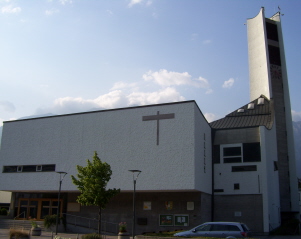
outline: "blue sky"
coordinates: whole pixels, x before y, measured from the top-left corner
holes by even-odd
[[[301,36],[300,20],[301,0],[273,0],[266,1],[222,0],[218,1],[210,0],[84,0],[0,0],[0,127],[2,122],[32,115],[53,114],[61,114],[93,110],[190,100],[195,100],[209,121],[223,117],[228,113],[249,102],[249,74],[248,67],[246,19],[257,15],[261,7],[265,7],[266,17],[271,17],[281,7],[283,32],[293,115],[293,121],[301,121],[300,91],[301,87],[301,46],[300,42]]]

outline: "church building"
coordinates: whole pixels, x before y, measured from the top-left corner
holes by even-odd
[[[94,206],[82,206],[76,202],[79,192],[72,182],[70,175],[77,175],[76,165],[86,166],[86,158],[91,160],[95,150],[102,161],[109,163],[113,173],[107,188],[121,188],[121,193],[113,198],[104,210],[102,220],[107,222],[107,229],[112,232],[118,223],[127,222],[129,230],[132,226],[133,210],[133,174],[128,170],[141,170],[136,182],[136,234],[181,229],[188,229],[208,221],[237,221],[246,223],[252,231],[268,233],[287,220],[297,216],[299,208],[290,101],[279,12],[270,18],[265,18],[263,7],[257,16],[247,21],[250,77],[250,102],[242,103],[241,107],[221,119],[208,123],[195,101],[188,101],[86,112],[10,121],[4,122],[0,155],[0,190],[12,192],[12,199],[10,209],[12,218],[35,218],[40,221],[47,215],[60,213],[66,217],[67,223],[75,224],[79,227],[88,227],[88,222],[97,216],[98,212]],[[58,204],[58,194],[60,175],[55,172],[67,172],[61,186],[60,204]]]

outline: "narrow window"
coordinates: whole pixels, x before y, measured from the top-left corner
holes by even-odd
[[[274,161],[274,171],[277,171],[278,169],[278,162],[276,161]]]
[[[17,166],[4,166],[3,169],[3,173],[8,173],[17,172]]]
[[[240,187],[239,183],[235,183],[234,186],[234,190],[239,190],[240,188]]]

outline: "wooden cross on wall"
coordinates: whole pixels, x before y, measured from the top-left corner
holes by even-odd
[[[155,115],[143,116],[142,119],[143,121],[147,121],[156,120],[157,122],[157,145],[159,145],[159,120],[168,119],[170,119],[175,118],[175,114],[174,113],[166,114],[161,114],[160,116],[159,111],[157,111],[157,115]]]

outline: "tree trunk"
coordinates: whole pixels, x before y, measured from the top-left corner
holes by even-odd
[[[100,236],[101,232],[101,207],[99,207],[98,218],[98,233]]]

